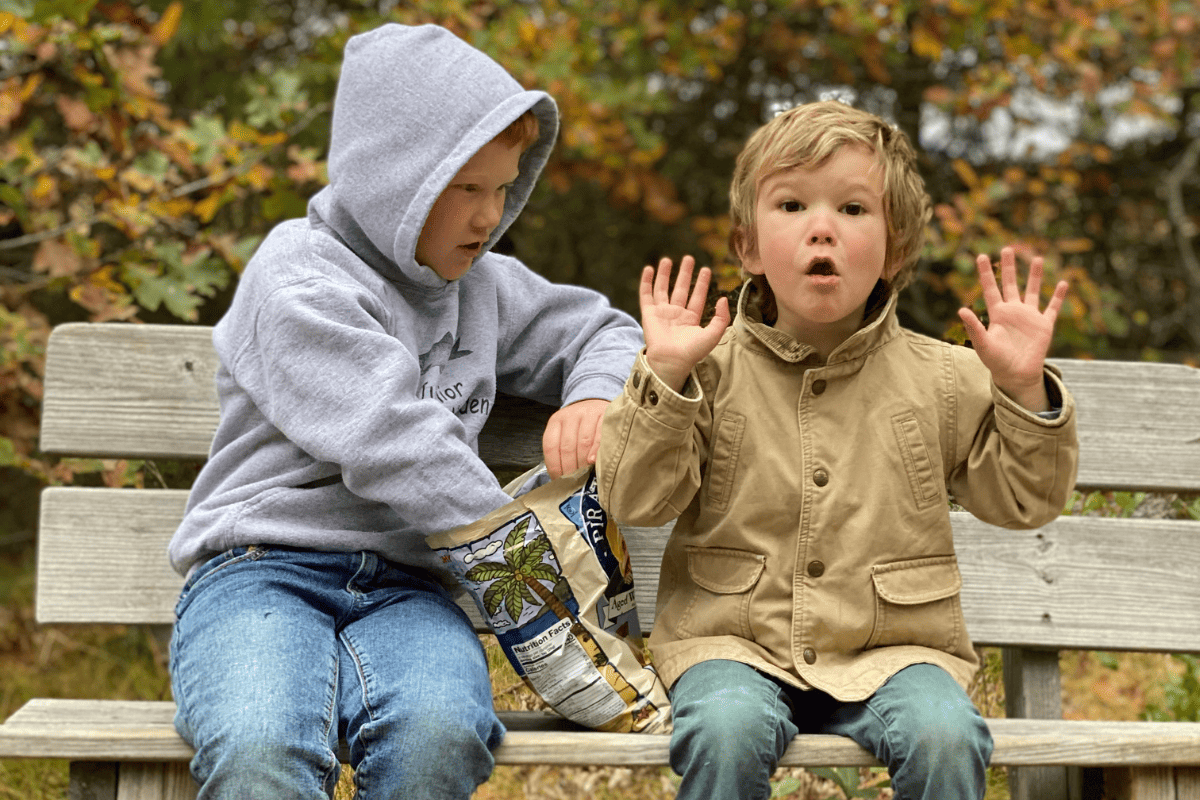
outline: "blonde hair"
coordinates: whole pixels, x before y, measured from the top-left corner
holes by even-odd
[[[538,138],[540,130],[538,120],[531,109],[526,111],[496,136],[495,140],[508,147],[514,147],[519,146],[522,152],[528,149]]]
[[[738,157],[730,189],[730,211],[732,219],[731,248],[743,262],[756,248],[756,207],[759,187],[766,178],[786,169],[818,167],[844,145],[862,145],[876,153],[883,171],[883,199],[888,235],[884,265],[896,269],[891,281],[885,281],[885,288],[899,290],[910,282],[924,242],[925,228],[931,216],[931,202],[917,168],[915,151],[905,133],[874,114],[853,107],[839,101],[821,101],[796,106],[774,117],[751,135]],[[758,291],[764,318],[774,311],[774,298],[764,277],[756,275],[750,277]]]

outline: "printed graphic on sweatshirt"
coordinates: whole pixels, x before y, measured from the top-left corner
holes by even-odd
[[[460,339],[455,338],[449,331],[425,353],[419,356],[420,371],[423,376],[432,368],[444,368],[450,361],[470,355],[473,351],[460,348]]]
[[[447,385],[441,385],[442,371],[451,361],[471,355],[473,351],[461,347],[461,341],[448,332],[425,353],[419,356],[419,363],[422,380],[418,395],[422,399],[434,399],[451,409],[459,417],[475,414],[489,415],[491,407],[490,398],[467,396],[462,381]]]

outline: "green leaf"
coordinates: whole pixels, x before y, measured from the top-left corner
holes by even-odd
[[[496,580],[508,577],[512,575],[513,571],[512,567],[506,564],[501,564],[493,562],[482,562],[473,567],[463,575],[468,580],[481,583],[491,580]]]
[[[519,556],[514,556],[514,561],[519,557],[521,571],[528,572],[541,562],[546,552],[550,550],[550,543],[546,535],[540,535],[533,540],[525,544],[520,550]]]
[[[556,584],[560,578],[559,573],[553,569],[550,565],[542,563],[523,570],[524,574],[538,580],[542,580],[552,584]]]
[[[505,608],[510,618],[513,620],[514,624],[518,623],[524,605],[521,596],[522,590],[525,588],[523,583],[513,581],[506,584],[506,588],[504,600]]]
[[[491,585],[485,592],[482,601],[488,614],[493,617],[497,612],[504,594],[503,589],[503,581],[499,580]]]

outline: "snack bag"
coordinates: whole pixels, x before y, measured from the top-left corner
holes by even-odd
[[[512,665],[528,686],[561,715],[586,727],[615,732],[669,732],[670,708],[665,685],[645,659],[633,588],[632,566],[620,530],[599,505],[594,470],[590,467],[553,481],[541,465],[504,487],[515,500],[472,524],[427,537],[427,541],[472,596]]]

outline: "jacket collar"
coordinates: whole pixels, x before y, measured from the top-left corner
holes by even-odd
[[[815,347],[798,341],[789,335],[764,323],[757,305],[750,298],[757,292],[748,280],[743,286],[739,296],[737,314],[732,325],[747,348],[771,353],[790,363],[799,363],[811,360],[813,366],[819,366]],[[861,358],[897,336],[901,330],[896,312],[897,294],[891,290],[884,301],[868,313],[868,322],[830,354],[827,365],[850,362]]]

